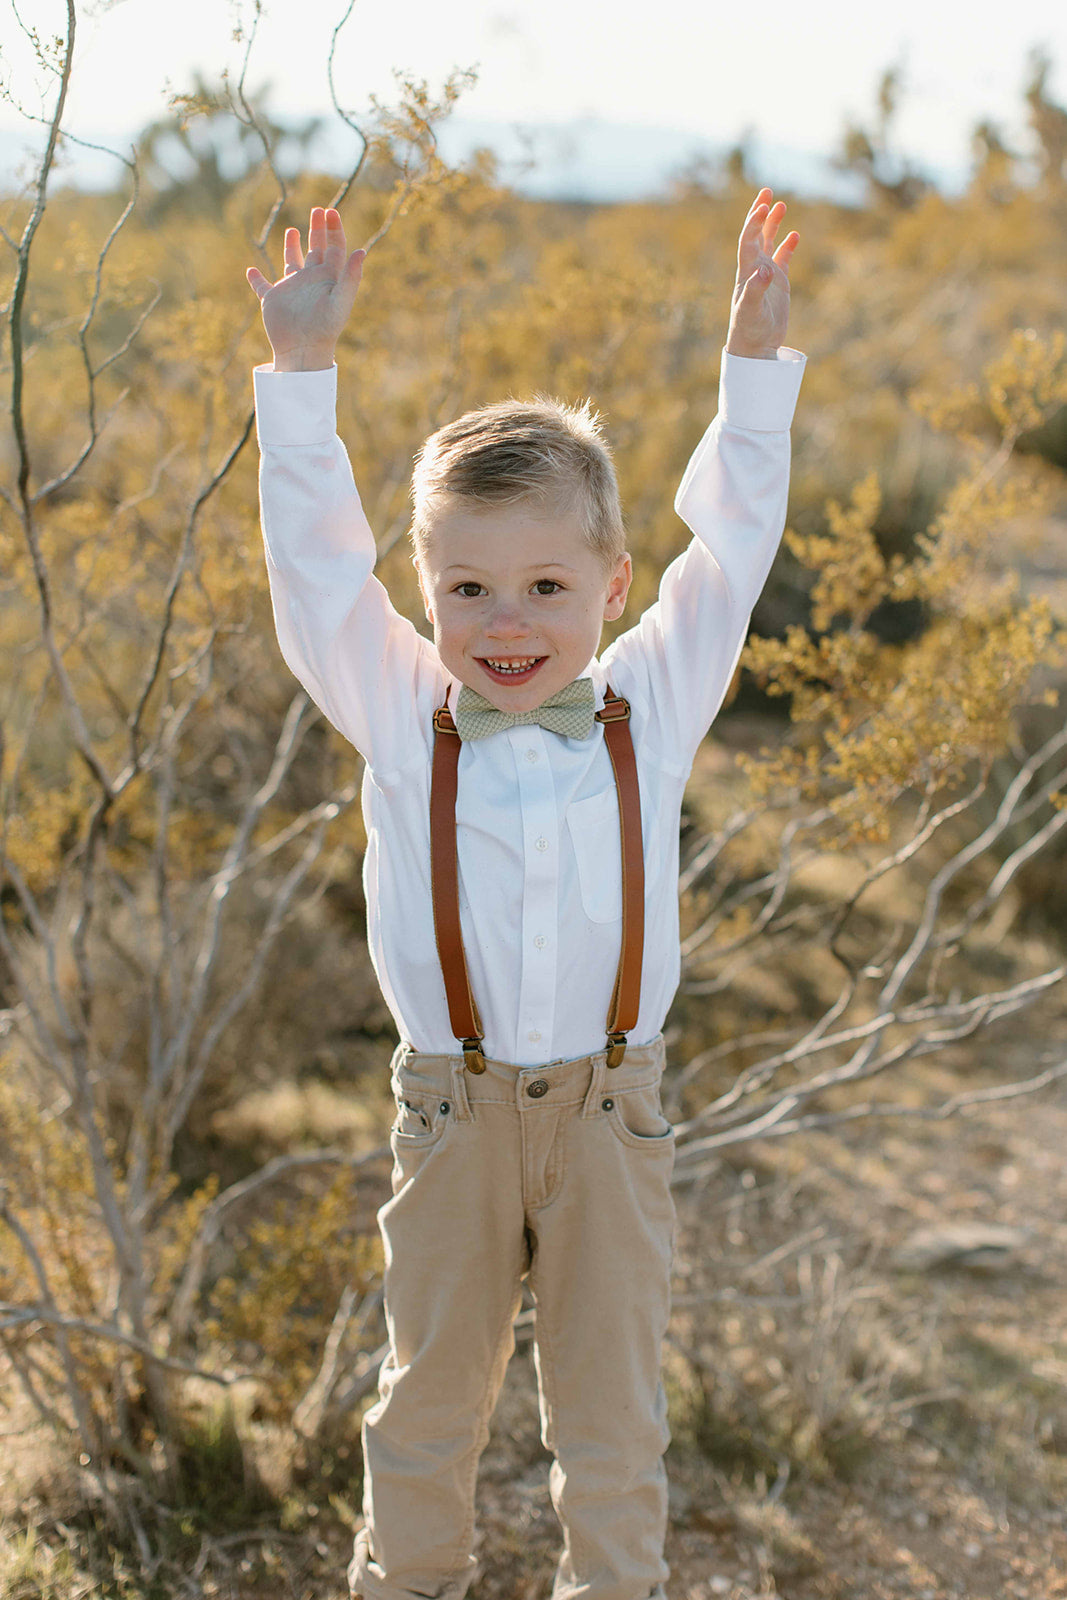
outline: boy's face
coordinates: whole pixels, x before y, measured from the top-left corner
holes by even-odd
[[[435,516],[424,557],[415,560],[424,602],[442,662],[458,679],[503,711],[531,711],[583,672],[596,652],[604,622],[621,616],[632,576],[631,558],[625,554],[611,571],[589,544],[573,512],[549,517],[536,503],[484,508],[456,501]]]

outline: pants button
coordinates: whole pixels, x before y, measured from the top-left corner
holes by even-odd
[[[530,1083],[527,1087],[527,1094],[533,1098],[541,1098],[549,1091],[549,1084],[544,1080],[537,1079]]]

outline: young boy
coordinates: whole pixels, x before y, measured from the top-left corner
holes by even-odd
[[[434,644],[396,613],[373,572],[375,548],[334,423],[334,347],[354,302],[365,252],[349,254],[338,213],[312,209],[306,260],[295,228],[285,234],[285,276],[275,285],[251,268],[275,362],[256,371],[263,527],[276,626],[283,656],[328,718],[364,754],[365,883],[371,956],[401,1039],[394,1060],[393,1197],[381,1210],[389,1346],[377,1402],[364,1419],[365,1517],[348,1578],[362,1600],[461,1600],[473,1576],[474,1479],[508,1358],[523,1276],[536,1296],[536,1354],[544,1443],[554,1454],[550,1489],[565,1535],[553,1600],[662,1600],[667,1499],[662,1455],[668,1441],[659,1353],[669,1314],[673,1133],[660,1112],[661,1028],[679,978],[677,879],[680,804],[693,757],[724,696],[785,521],[791,419],[805,358],[784,348],[794,232],[773,248],[786,206],[761,189],[743,226],[717,416],[689,463],[674,505],[696,537],[664,573],[657,602],[597,660],[602,621],[622,615],[631,576],[611,458],[590,408],[508,402],[468,414],[430,437],[417,458],[413,480],[415,561]]]

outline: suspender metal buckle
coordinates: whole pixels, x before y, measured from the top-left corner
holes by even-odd
[[[446,704],[435,709],[433,716],[433,725],[435,732],[445,732],[453,734],[457,734],[456,726],[451,711]]]
[[[616,722],[629,720],[631,713],[630,703],[620,696],[606,700],[602,709],[596,713],[596,720],[603,722]]]
[[[625,1033],[610,1033],[607,1039],[606,1064],[608,1068],[615,1068],[622,1064],[625,1054],[627,1039]]]
[[[464,1038],[462,1042],[465,1068],[476,1075],[483,1074],[486,1069],[486,1062],[480,1038]]]

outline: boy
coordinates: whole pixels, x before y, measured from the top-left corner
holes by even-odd
[[[473,1576],[474,1479],[507,1360],[524,1275],[536,1296],[536,1355],[544,1442],[554,1453],[550,1490],[565,1534],[553,1600],[663,1600],[666,1411],[658,1364],[669,1310],[673,1133],[661,1114],[662,1023],[678,982],[678,819],[694,751],[720,706],[785,520],[791,418],[805,359],[783,345],[795,233],[773,248],[786,206],[761,189],[743,226],[717,417],[690,462],[674,504],[696,537],[664,574],[657,603],[597,661],[602,622],[622,615],[631,576],[611,459],[590,409],[509,402],[466,415],[426,441],[413,472],[415,562],[434,644],[397,614],[372,572],[376,552],[333,421],[335,344],[354,302],[365,252],[349,254],[337,212],[312,209],[306,261],[296,228],[285,233],[285,276],[275,285],[251,268],[275,362],[256,371],[263,527],[276,625],[284,658],[330,720],[363,753],[369,946],[401,1042],[394,1057],[393,1197],[381,1210],[389,1345],[377,1402],[364,1419],[365,1517],[348,1578],[362,1600],[461,1600]]]

